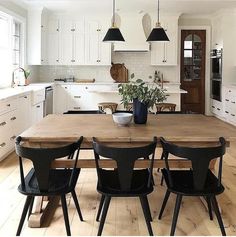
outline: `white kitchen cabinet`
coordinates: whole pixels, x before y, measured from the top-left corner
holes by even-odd
[[[77,21],[69,20],[64,20],[62,23],[62,30],[61,34],[62,40],[62,64],[65,65],[84,65],[85,63],[85,50],[84,43],[85,39],[84,30],[84,19],[80,20],[75,20]]]
[[[48,23],[48,63],[50,65],[58,65],[62,64],[62,59],[61,54],[62,54],[61,50],[61,46],[60,21],[59,19],[50,19]]]
[[[31,9],[28,13],[28,17],[27,34],[28,32],[27,41],[27,49],[28,53],[27,57],[29,66],[30,65],[46,65],[48,60],[47,55],[47,22],[48,14],[47,10],[45,8],[41,9]]]
[[[54,88],[53,99],[54,106],[53,107],[54,113],[58,114],[62,114],[67,111],[68,111],[68,105],[69,95],[70,85],[66,85],[56,84]]]
[[[177,44],[178,46],[178,19],[177,19],[173,17],[168,20],[166,19],[162,25],[166,32],[170,40],[169,42],[152,42],[151,45],[151,65],[169,66],[173,66],[177,65],[177,61],[178,49]]]
[[[212,99],[211,100],[211,112],[216,116],[222,119],[223,119],[224,115],[224,106],[222,102]]]
[[[102,23],[97,20],[89,19],[90,20],[86,20],[85,27],[86,25],[85,32],[85,42],[86,54],[85,64],[88,65],[111,65],[111,45],[107,43],[102,42],[106,32],[104,31],[108,29],[102,25]]]
[[[31,108],[31,97],[30,93],[26,93],[26,94],[19,96],[18,100],[18,104],[17,108],[18,108],[17,112],[18,116],[19,132],[20,133],[27,129],[31,124],[31,113],[32,115]]]
[[[223,93],[224,111],[225,119],[226,121],[235,125],[236,125],[236,88],[232,87],[224,87],[223,89]]]
[[[17,98],[12,98],[5,101],[1,101],[0,106],[0,111],[2,111],[2,113],[0,113],[0,160],[2,160],[7,154],[13,150],[14,146],[14,140],[16,137],[18,133],[18,120],[16,112],[17,111],[16,104]],[[7,109],[5,109],[5,106],[7,106]]]
[[[223,30],[222,23],[222,16],[217,16],[212,19],[212,49],[219,49],[223,48],[223,39],[222,28]]]
[[[36,104],[32,106],[32,124],[38,123],[39,121],[43,119],[44,109],[43,105],[44,106],[43,102],[42,101],[41,103]]]

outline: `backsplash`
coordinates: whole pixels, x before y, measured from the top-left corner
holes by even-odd
[[[112,57],[112,63],[124,63],[129,72],[129,74],[134,73],[136,78],[140,78],[149,81],[154,79],[149,79],[149,76],[154,76],[155,70],[159,71],[164,74],[164,79],[173,82],[179,82],[179,71],[177,66],[150,66],[150,52],[113,52]],[[38,78],[35,80],[42,82],[50,82],[57,78],[62,78],[74,76],[77,79],[91,79],[95,78],[97,82],[114,82],[110,75],[110,66],[38,66]]]

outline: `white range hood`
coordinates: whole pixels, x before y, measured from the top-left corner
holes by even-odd
[[[126,14],[119,14],[120,20],[120,26],[118,23],[118,25],[123,36],[125,40],[125,42],[117,43],[114,44],[114,51],[131,51],[135,52],[140,51],[146,52],[149,51],[150,45],[147,41],[146,43],[146,38],[143,27],[143,20],[144,14],[137,13],[135,14],[130,14],[124,13]]]

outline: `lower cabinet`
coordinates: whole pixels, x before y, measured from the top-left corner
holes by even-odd
[[[211,100],[211,111],[215,116],[220,118],[224,118],[225,114],[224,111],[224,107],[222,102],[212,99]]]
[[[32,124],[38,123],[43,117],[44,113],[44,103],[42,102],[37,104],[36,104],[32,106]]]

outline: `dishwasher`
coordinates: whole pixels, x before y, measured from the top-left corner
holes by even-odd
[[[44,116],[48,116],[46,115],[51,114],[53,113],[53,87],[51,86],[49,86],[45,88],[45,95],[44,110]]]

